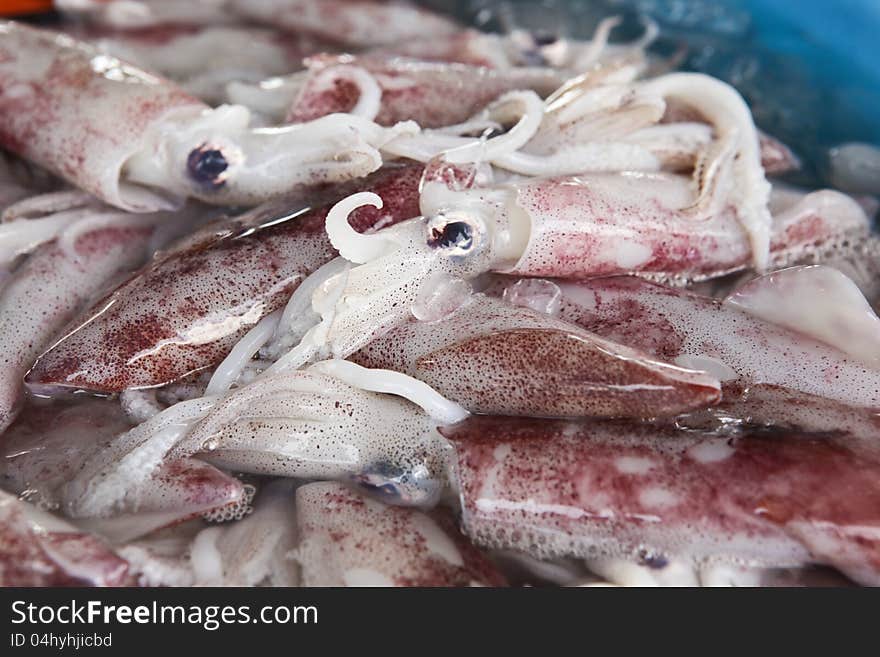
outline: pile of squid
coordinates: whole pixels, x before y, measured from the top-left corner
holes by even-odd
[[[47,29],[10,21],[0,24],[0,486],[0,582],[4,585],[284,586],[757,585],[880,584],[880,290],[871,225],[876,199],[794,187],[777,179],[800,165],[790,148],[756,128],[747,104],[732,86],[702,74],[680,72],[648,50],[658,31],[648,20],[635,42],[613,38],[619,18],[602,20],[589,40],[481,33],[412,4],[361,0],[84,1],[56,3],[67,19]]]

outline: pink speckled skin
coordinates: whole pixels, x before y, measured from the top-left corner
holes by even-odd
[[[110,547],[98,538],[57,520],[48,529],[30,513],[27,503],[0,490],[0,586],[8,587],[19,586],[125,586],[133,583],[127,562],[114,553]]]
[[[328,67],[339,64],[353,65],[364,69],[374,76],[382,91],[381,108],[375,120],[382,125],[392,125],[399,121],[414,120],[423,128],[443,127],[465,121],[505,92],[518,89],[532,89],[541,95],[548,95],[564,82],[566,74],[549,68],[514,68],[506,70],[496,70],[480,66],[369,56],[354,57],[348,55],[340,57],[326,56],[311,58],[307,61],[311,74],[289,110],[286,120],[290,122],[305,122],[336,112],[350,112],[358,97],[357,88],[350,82],[341,79],[329,84],[319,76]]]
[[[109,446],[115,437],[129,430],[132,425],[118,404],[110,400],[90,398],[76,403],[60,401],[31,403],[4,434],[0,454],[0,481],[7,491],[28,495],[27,500],[44,508],[64,508],[68,494],[66,485],[74,479],[88,459]],[[109,517],[93,520],[89,526],[118,542],[228,506],[238,504],[245,497],[242,482],[202,461],[190,457],[167,461],[123,504]]]
[[[724,384],[725,399],[730,402],[755,385],[779,386],[794,392],[828,399],[853,406],[880,409],[880,371],[862,363],[832,346],[797,332],[753,316],[719,300],[680,289],[658,285],[635,277],[617,276],[570,283],[560,281],[561,296],[560,317],[612,341],[641,350],[657,358],[672,362],[684,355],[706,357],[717,361],[731,371]]]
[[[374,340],[350,358],[365,367],[394,369],[424,381],[448,398],[465,406],[470,412],[545,417],[646,417],[669,416],[710,405],[720,400],[720,384],[711,376],[669,365],[646,353],[625,347],[546,314],[478,294],[449,316],[434,322],[411,321]]]
[[[746,268],[750,264],[751,252],[749,243],[732,206],[721,207],[707,218],[690,216],[684,209],[693,204],[693,192],[688,179],[667,174],[615,173],[527,181],[516,186],[516,202],[531,219],[530,239],[520,260],[505,273],[569,278],[635,272],[696,280]],[[779,215],[774,221],[771,239],[771,261],[785,259],[788,255],[855,232],[867,233],[867,218],[858,209],[843,216],[823,213],[822,208],[805,205],[802,212],[790,211]]]
[[[39,354],[46,349],[80,308],[101,292],[114,276],[140,266],[145,257],[152,228],[119,227],[92,231],[80,237],[76,244],[78,258],[53,243],[42,246],[17,269],[0,293],[0,345],[0,433],[8,426],[14,417],[21,396],[23,378]]]
[[[330,206],[322,203],[311,210],[308,202],[287,200],[254,210],[227,225],[210,227],[147,267],[82,314],[66,337],[40,358],[29,374],[28,382],[117,392],[130,388],[159,386],[219,363],[239,339],[263,316],[281,307],[306,276],[337,255],[324,231],[324,221]],[[418,190],[423,168],[421,164],[394,164],[357,183],[357,190],[342,186],[329,189],[330,199],[342,198],[353,191],[373,190],[385,200],[384,209],[362,208],[351,218],[352,225],[362,231],[377,221],[392,223],[418,215]]]
[[[460,425],[441,430],[455,445],[465,531],[480,544],[526,550],[538,555],[617,556],[646,559],[735,559],[757,564],[791,566],[815,562],[833,565],[863,584],[880,584],[880,472],[877,462],[850,451],[845,439],[834,440],[822,434],[762,434],[726,437],[669,431],[656,427],[618,423],[584,423],[474,416]]]
[[[142,136],[149,127],[173,112],[198,112],[208,107],[166,80],[119,61],[86,44],[74,40],[67,36],[10,22],[0,23],[0,144],[7,149],[37,163],[82,189],[115,206],[137,212],[146,212],[168,207],[168,202],[155,194],[142,190],[133,191],[120,184],[122,168],[128,158],[139,149]]]
[[[448,510],[436,509],[427,513],[417,509],[388,505],[369,498],[342,484],[329,481],[304,485],[297,492],[297,522],[301,543],[295,554],[302,567],[303,584],[307,586],[353,586],[366,584],[362,577],[369,577],[371,585],[455,587],[460,586],[504,586],[504,576],[460,533]]]
[[[234,0],[229,4],[232,10],[251,20],[297,33],[306,32],[350,46],[365,47],[448,34],[459,30],[458,26],[451,20],[409,2],[390,2],[379,0]]]

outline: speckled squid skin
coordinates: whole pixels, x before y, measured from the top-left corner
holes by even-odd
[[[73,23],[60,26],[71,36],[94,44],[103,51],[145,69],[166,76],[209,104],[221,104],[225,98],[225,84],[234,79],[259,80],[301,69],[304,58],[317,53],[335,51],[328,43],[307,35],[294,35],[262,27],[227,25],[183,25],[163,24],[135,29],[121,29],[103,25]]]
[[[625,172],[528,181],[516,185],[516,203],[531,219],[531,231],[528,243],[519,261],[504,273],[571,278],[636,272],[697,280],[747,268],[752,251],[733,207],[724,205],[706,219],[688,215],[686,210],[694,201],[690,180],[677,175]],[[844,195],[826,190],[804,198],[800,204],[776,215],[772,229],[771,262],[785,259],[792,254],[853,233],[865,234],[868,227],[867,217],[856,203]]]
[[[117,555],[101,540],[45,513],[40,512],[10,494],[0,491],[0,586],[123,586],[132,584],[128,563]]]
[[[415,120],[422,128],[434,128],[452,125],[467,120],[505,92],[520,89],[532,89],[541,95],[548,95],[565,81],[566,74],[549,68],[516,68],[500,70],[462,64],[366,56],[354,57],[347,55],[312,57],[307,62],[310,74],[287,114],[286,122],[305,122],[336,112],[349,112],[357,102],[359,92],[353,83],[345,80],[328,81],[320,74],[330,67],[341,64],[362,68],[374,77],[382,92],[380,111],[375,119],[378,124],[389,126],[404,120]]]
[[[115,275],[138,267],[146,257],[148,244],[153,229],[144,227],[122,227],[96,230],[82,235],[76,242],[76,257],[53,243],[42,246],[18,268],[0,292],[0,396],[0,433],[10,424],[15,415],[22,391],[22,380],[41,352],[46,349],[80,308],[102,291]]]
[[[297,521],[301,542],[292,555],[301,565],[303,586],[505,586],[505,579],[495,568],[459,531],[447,509],[437,509],[428,513],[408,508],[388,506],[338,483],[321,482],[301,486],[296,493]]]
[[[368,0],[233,0],[229,6],[235,12],[248,19],[297,33],[306,32],[349,46],[366,47],[453,33],[460,28],[451,20],[408,2],[387,2]]]
[[[365,367],[392,369],[420,379],[451,400],[476,413],[549,417],[648,417],[669,416],[710,405],[720,400],[720,383],[710,375],[669,365],[648,355],[613,342],[548,315],[478,293],[451,315],[438,321],[428,322],[413,320],[378,338],[350,358]]]
[[[0,145],[36,163],[112,205],[134,212],[147,212],[169,207],[169,203],[158,195],[143,189],[125,188],[120,182],[122,168],[127,159],[140,148],[142,136],[148,127],[172,113],[197,113],[208,107],[164,79],[125,64],[93,47],[61,34],[36,29],[12,22],[0,23]]]
[[[97,452],[108,447],[116,436],[130,429],[131,424],[116,402],[100,399],[90,399],[78,402],[31,403],[4,435],[0,452],[0,483],[5,490],[25,496],[28,501],[46,509],[64,509],[68,498],[66,485],[76,477],[85,462]],[[164,526],[171,525],[225,507],[242,503],[245,494],[242,482],[204,462],[189,458],[166,461],[130,498],[107,518],[80,520],[82,524],[117,542],[126,541]]]
[[[730,376],[723,377],[725,400],[733,400],[745,389],[755,385],[775,386],[856,406],[880,409],[880,371],[867,366],[831,346],[748,314],[719,300],[678,289],[659,285],[634,277],[618,276],[579,282],[560,282],[561,298],[559,317],[576,324],[607,339],[636,348],[671,363],[684,356],[709,359]]]
[[[827,436],[804,434],[756,434],[733,438],[665,431],[656,427],[615,423],[582,423],[485,417],[474,417],[442,431],[455,445],[465,531],[480,544],[527,550],[537,555],[634,556],[644,559],[682,558],[696,562],[731,559],[770,566],[795,566],[815,562],[832,565],[863,584],[880,584],[880,470],[876,461],[863,458],[848,449],[845,439],[834,441]]]
[[[68,335],[40,358],[28,376],[29,383],[52,384],[108,392],[162,385],[219,363],[245,332],[267,314],[283,306],[302,279],[337,255],[324,231],[324,221],[329,205],[310,210],[307,203],[286,201],[256,209],[227,226],[209,228],[182,247],[162,256],[84,313]],[[378,221],[392,222],[418,215],[418,189],[423,169],[421,164],[391,165],[357,183],[359,188],[377,192],[385,201],[384,209],[361,208],[351,221],[361,231]],[[344,187],[333,187],[330,194],[344,196]]]

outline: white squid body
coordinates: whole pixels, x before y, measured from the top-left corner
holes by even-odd
[[[328,361],[313,366],[310,370],[263,376],[223,396],[217,394],[177,403],[113,440],[108,446],[88,458],[65,487],[67,514],[77,518],[107,517],[130,501],[165,463],[196,454],[208,462],[237,471],[308,479],[313,478],[340,479],[355,482],[398,504],[431,506],[446,488],[447,444],[436,431],[436,425],[458,422],[468,413],[419,381],[395,372],[366,369],[347,361]]]
[[[100,539],[82,531],[55,516],[40,510],[10,494],[0,491],[0,585],[5,587],[22,586],[121,586],[130,584],[128,564]]]
[[[415,39],[429,39],[455,32],[460,28],[449,19],[407,2],[396,2],[336,0],[231,0],[228,5],[232,11],[250,20],[297,33],[306,32],[349,46],[364,47],[389,44]]]
[[[560,297],[559,316],[601,335],[686,367],[710,371],[723,382],[728,394],[760,384],[778,387],[855,406],[880,409],[880,322],[854,284],[837,271],[822,267],[801,267],[773,273],[750,283],[723,301],[661,286],[633,277],[608,277],[577,283],[559,282]]]
[[[243,107],[225,106],[213,110],[166,80],[118,60],[95,47],[63,35],[11,23],[0,24],[0,50],[4,54],[0,69],[0,141],[5,147],[37,163],[110,204],[132,212],[145,212],[174,206],[181,198],[195,197],[214,204],[255,204],[308,184],[339,181],[361,176],[380,167],[382,159],[375,145],[400,133],[353,117],[335,114],[305,125],[280,128],[251,128],[251,113]],[[413,132],[416,126],[404,126],[401,130]]]
[[[337,479],[357,481],[398,503],[428,505],[436,501],[445,486],[446,444],[433,429],[438,423],[416,405],[399,397],[360,389],[331,376],[306,371],[263,377],[232,393],[215,407],[205,419],[194,427],[176,451],[180,453],[195,452],[202,458],[218,466],[246,472],[309,479]]]
[[[28,258],[12,275],[0,292],[0,343],[2,347],[0,383],[0,431],[4,430],[13,419],[21,393],[23,377],[38,356],[81,306],[104,289],[114,275],[135,268],[147,254],[149,240],[155,228],[149,226],[123,225],[119,227],[106,227],[83,234],[76,239],[71,252],[56,243],[44,245]]]
[[[451,517],[441,509],[426,513],[416,509],[388,506],[336,482],[321,482],[303,485],[296,493],[297,523],[301,539],[292,556],[301,564],[303,586],[503,586],[504,580],[491,563],[461,535]]]
[[[130,429],[130,425],[117,404],[102,399],[66,406],[31,407],[4,436],[0,477],[5,488],[25,496],[30,501],[45,509],[65,509],[70,491],[67,485],[76,475],[80,467],[98,452],[108,447],[116,436]],[[219,517],[226,515],[231,518],[247,510],[247,492],[239,481],[196,459],[178,459],[164,464],[108,516],[76,519],[77,524],[115,542],[124,542],[183,520],[212,512]]]
[[[421,199],[422,216],[367,236],[354,233],[343,220],[355,206],[382,204],[375,195],[359,194],[340,202],[328,215],[327,228],[331,241],[345,259],[362,264],[329,280],[313,297],[313,306],[324,318],[277,367],[297,366],[319,356],[345,358],[409,317],[413,306],[430,297],[453,278],[471,279],[490,271],[531,276],[548,276],[571,279],[628,272],[678,282],[700,280],[748,268],[752,248],[737,211],[728,204],[707,220],[695,221],[687,209],[694,202],[691,180],[674,174],[626,172],[528,180],[518,183],[460,191],[435,183],[425,184]],[[769,248],[773,264],[783,263],[867,234],[868,222],[863,210],[850,197],[831,191],[820,191],[801,198],[775,216]]]
[[[168,26],[147,32],[118,30],[114,31],[98,30],[72,31],[75,36],[93,43],[108,54],[136,65],[146,70],[155,71],[175,81],[190,93],[213,105],[224,101],[226,84],[233,81],[256,82],[272,76],[282,75],[300,69],[304,56],[327,51],[327,45],[312,37],[283,34],[270,29],[245,26],[206,25],[194,31],[190,28],[178,29]]]

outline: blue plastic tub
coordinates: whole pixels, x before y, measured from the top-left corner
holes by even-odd
[[[802,157],[806,167],[799,181],[816,184],[827,183],[825,166],[828,149],[843,142],[860,141],[880,146],[880,0],[463,0],[456,2],[437,0],[428,4],[454,12],[488,29],[522,28],[556,32],[564,36],[587,37],[601,17],[613,14],[627,15],[631,34],[638,32],[637,14],[647,14],[661,26],[661,38],[654,49],[669,54],[684,43],[688,49],[683,68],[710,73],[735,85],[751,104],[758,125],[792,146]]]

